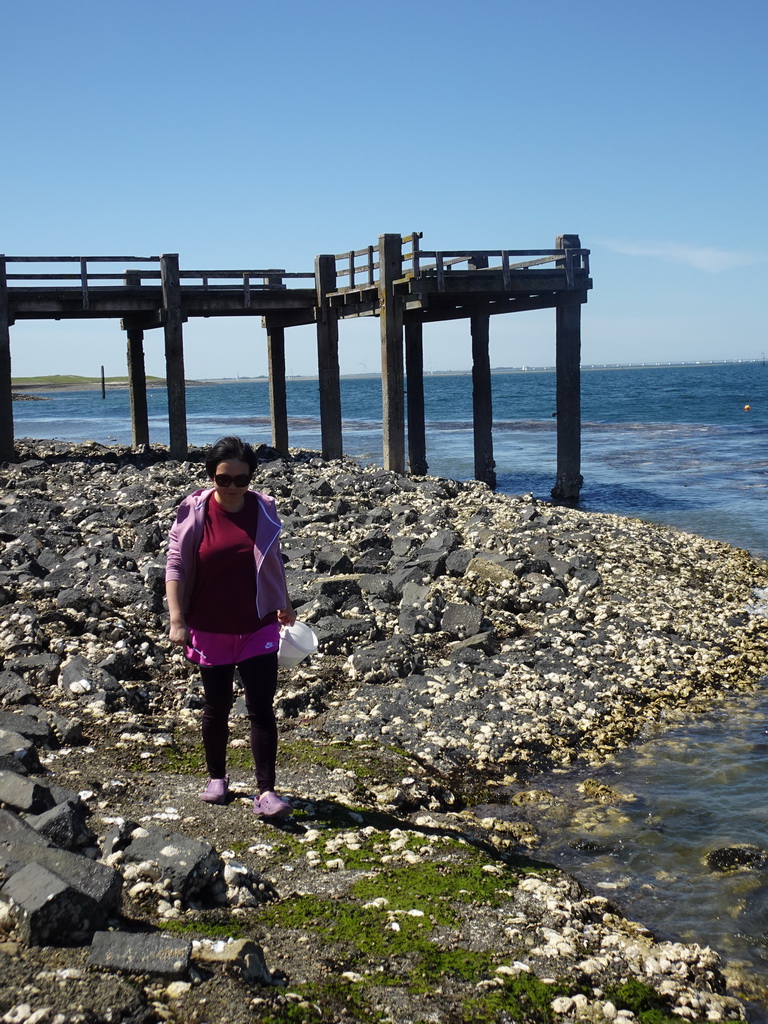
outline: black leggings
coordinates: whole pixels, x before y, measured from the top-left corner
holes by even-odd
[[[223,778],[226,774],[226,751],[229,734],[229,715],[234,701],[233,680],[236,667],[243,683],[250,727],[250,743],[254,761],[256,777],[260,793],[274,789],[277,746],[277,726],[273,706],[277,683],[277,653],[273,652],[248,659],[236,664],[208,667],[200,666],[205,698],[202,721],[202,735],[209,775],[213,778]]]

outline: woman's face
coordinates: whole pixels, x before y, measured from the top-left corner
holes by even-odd
[[[213,480],[215,499],[225,508],[237,510],[243,503],[245,493],[250,483],[251,475],[248,464],[240,460],[235,459],[223,461],[217,464]]]

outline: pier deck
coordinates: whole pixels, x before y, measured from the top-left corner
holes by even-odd
[[[280,450],[288,450],[284,330],[292,326],[316,324],[323,456],[338,458],[343,452],[338,348],[340,320],[373,315],[380,319],[383,401],[384,466],[406,472],[406,380],[408,470],[419,475],[427,472],[423,390],[422,328],[425,323],[469,319],[472,348],[476,476],[495,486],[488,323],[493,315],[533,309],[555,308],[558,430],[558,469],[553,495],[558,500],[576,500],[580,487],[580,307],[592,286],[588,253],[575,235],[559,236],[552,250],[421,250],[420,233],[381,235],[377,244],[338,255],[316,256],[313,271],[289,272],[281,269],[231,270],[181,270],[176,253],[153,257],[0,257],[0,460],[14,459],[10,327],[21,320],[118,319],[126,335],[134,446],[149,445],[143,342],[145,330],[164,330],[171,452],[181,459],[187,451],[183,324],[193,317],[260,316],[267,333],[273,444]]]

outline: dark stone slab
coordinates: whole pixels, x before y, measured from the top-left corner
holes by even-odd
[[[93,937],[88,963],[91,967],[99,967],[136,974],[152,974],[173,978],[183,978],[188,970],[191,953],[191,942],[174,936],[159,934],[111,932],[99,931]]]
[[[361,678],[370,683],[380,683],[397,678],[404,678],[414,673],[419,673],[423,665],[423,657],[408,636],[395,636],[359,649],[351,655],[351,665],[356,677]]]
[[[33,686],[38,685],[48,686],[57,676],[61,659],[56,653],[43,653],[7,659],[4,667],[14,672]]]
[[[47,745],[51,738],[51,731],[44,713],[40,714],[31,714],[18,711],[0,711],[0,728],[21,734],[38,746]]]
[[[0,705],[13,705],[38,704],[38,699],[34,692],[18,674],[9,669],[4,669],[0,674]]]
[[[114,869],[98,861],[93,861],[81,855],[49,845],[45,839],[27,826],[32,837],[17,829],[16,838],[11,842],[1,841],[0,846],[0,867],[4,868],[8,876],[12,877],[27,864],[35,863],[45,867],[68,885],[92,898],[99,909],[99,922],[105,920],[107,915],[116,910],[119,905],[123,877]],[[0,835],[2,832],[2,821],[0,821]]]
[[[6,806],[17,812],[38,815],[48,810],[54,806],[55,800],[49,788],[43,784],[13,771],[3,770],[0,774],[0,802]]]
[[[11,906],[22,940],[28,945],[77,945],[88,940],[104,916],[94,899],[39,863],[28,863],[5,883],[1,892],[2,898]]]
[[[35,773],[41,769],[36,749],[33,742],[17,732],[0,728],[0,769],[23,774]]]
[[[223,865],[215,849],[210,843],[193,839],[177,832],[155,828],[142,829],[146,834],[132,837],[129,845],[125,847],[125,861],[133,862],[151,861],[159,865],[164,877],[171,881],[174,891],[187,898],[206,890],[220,875]]]
[[[442,618],[442,630],[461,639],[476,635],[480,632],[483,618],[483,610],[478,606],[451,602],[445,606]]]
[[[27,819],[28,824],[57,847],[65,850],[76,851],[96,842],[96,836],[86,825],[87,808],[80,799],[63,801],[40,814],[30,815]]]

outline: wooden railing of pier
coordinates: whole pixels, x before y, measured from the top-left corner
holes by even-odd
[[[553,495],[558,500],[575,500],[580,490],[580,308],[591,286],[588,254],[575,235],[560,235],[553,250],[421,250],[421,233],[407,235],[385,234],[373,245],[338,255],[317,255],[313,271],[293,273],[282,269],[182,270],[176,253],[152,257],[0,256],[0,460],[14,459],[10,328],[17,320],[117,318],[127,336],[127,359],[134,447],[149,444],[143,341],[145,330],[161,328],[164,332],[171,454],[182,459],[187,451],[183,323],[195,316],[261,316],[267,335],[273,446],[288,451],[285,351],[285,328],[314,322],[317,333],[322,449],[325,458],[339,458],[343,452],[339,360],[339,321],[351,317],[378,315],[381,335],[384,463],[387,468],[406,472],[405,400],[407,376],[408,470],[419,475],[427,472],[423,382],[422,324],[458,318],[469,319],[472,344],[476,476],[494,486],[489,320],[497,313],[555,307],[558,431],[558,469]]]

